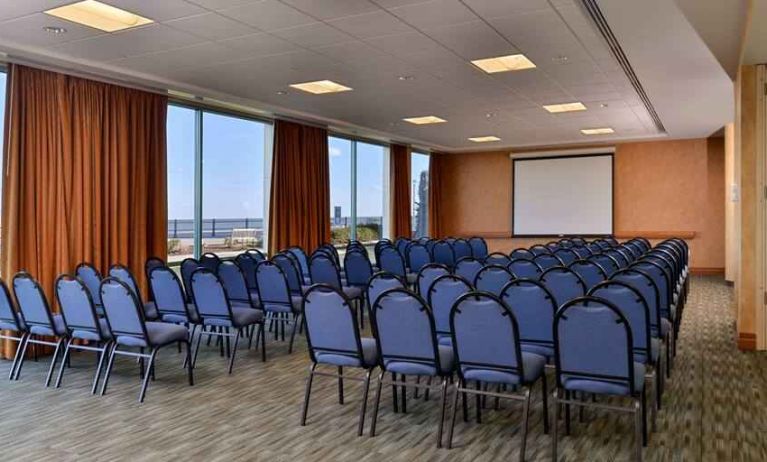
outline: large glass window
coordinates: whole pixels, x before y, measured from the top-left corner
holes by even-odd
[[[179,261],[185,258],[194,256],[195,228],[195,139],[196,110],[177,106],[169,106],[167,118],[167,188],[168,218],[168,257],[170,261]]]
[[[384,146],[366,143],[358,141],[356,155],[356,239],[365,242],[372,242],[380,240],[384,235],[384,223],[386,201],[384,195],[386,180],[385,158],[387,158],[387,150]]]
[[[413,233],[413,237],[421,237],[428,236],[428,211],[429,155],[424,153],[411,152],[411,210]]]
[[[329,137],[330,199],[331,233],[331,240],[334,245],[343,245],[351,239],[352,225],[352,141],[347,139],[333,137]]]

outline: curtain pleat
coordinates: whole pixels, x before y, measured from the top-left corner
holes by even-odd
[[[166,97],[141,91],[13,64],[9,67],[3,159],[2,224],[0,234],[0,272],[10,287],[13,275],[21,269],[27,270],[39,281],[54,309],[53,281],[62,273],[72,273],[79,262],[89,262],[105,274],[111,264],[121,263],[132,269],[144,296],[147,288],[143,267],[148,256],[167,257],[166,229],[167,211],[166,194]],[[13,353],[14,342],[4,342],[2,351],[6,356]]]
[[[330,214],[329,169],[327,130],[277,119],[275,123],[275,134],[271,186],[271,196],[269,212],[269,253],[273,254],[290,246],[299,246],[310,252],[323,243],[330,241]]]
[[[428,199],[428,220],[429,236],[438,239],[443,237],[443,227],[441,221],[442,209],[441,211],[445,154],[432,153],[429,157],[429,176]]]
[[[393,144],[390,147],[390,185],[391,203],[390,207],[391,213],[391,235],[396,238],[401,237],[410,238],[412,233],[411,201],[410,180],[411,176],[410,167],[410,151],[409,147],[403,145]]]

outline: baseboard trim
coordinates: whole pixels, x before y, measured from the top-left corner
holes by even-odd
[[[725,270],[724,267],[691,267],[690,273],[696,275],[724,275]]]
[[[738,335],[737,345],[739,350],[744,351],[752,351],[756,350],[756,335],[752,333],[740,332]]]

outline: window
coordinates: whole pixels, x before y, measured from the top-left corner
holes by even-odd
[[[413,237],[418,238],[428,236],[428,201],[429,169],[429,155],[425,153],[411,152],[411,210],[413,233]]]
[[[5,117],[6,93],[6,77],[7,75],[1,67],[0,69],[0,147],[4,146]],[[3,157],[4,156],[0,155],[0,172],[4,171],[3,170]],[[0,191],[2,191],[2,179],[3,175],[0,175]]]
[[[167,124],[168,176],[168,245],[169,261],[180,261],[188,257],[197,257],[204,252],[214,252],[224,257],[234,255],[248,248],[264,248],[266,235],[265,214],[267,207],[268,170],[267,166],[271,159],[271,125],[251,119],[194,108],[169,105]]]
[[[330,185],[332,243],[339,246],[344,245],[352,238],[365,242],[376,241],[387,235],[386,225],[388,216],[387,209],[388,161],[388,148],[384,146],[350,139],[330,136],[328,141],[329,145]]]

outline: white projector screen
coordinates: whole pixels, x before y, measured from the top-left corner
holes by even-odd
[[[608,235],[613,233],[613,154],[589,154],[583,155],[524,158],[513,159],[513,232],[514,236]]]

